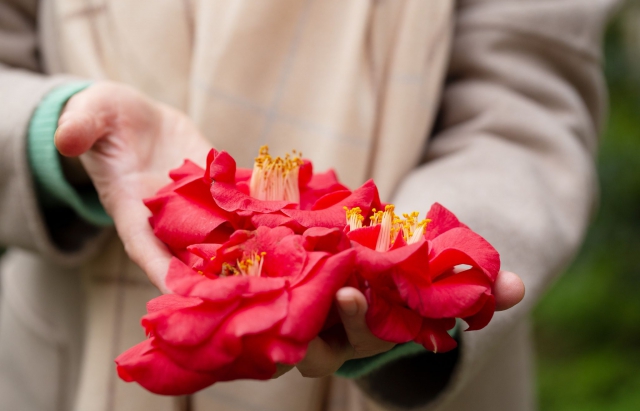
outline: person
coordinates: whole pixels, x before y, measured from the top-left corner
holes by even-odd
[[[223,409],[228,410],[374,410],[396,408],[447,410],[530,410],[535,403],[530,385],[531,351],[527,313],[579,245],[592,207],[596,184],[593,157],[605,106],[605,89],[600,69],[600,35],[617,1],[462,0],[458,2],[297,0],[206,2],[102,2],[67,0],[1,0],[0,5],[0,207],[0,244],[10,247],[2,263],[4,297],[0,311],[0,408],[27,410]],[[460,348],[448,354],[434,354],[385,343],[372,336],[364,324],[365,300],[358,291],[345,287],[335,297],[349,339],[334,345],[316,338],[298,369],[268,382],[242,381],[218,384],[189,398],[159,397],[117,379],[113,362],[116,355],[145,337],[138,323],[146,301],[166,290],[164,281],[169,255],[150,230],[142,200],[167,182],[167,172],[187,157],[202,164],[210,146],[229,151],[242,166],[249,166],[258,147],[267,142],[275,153],[297,148],[321,170],[334,167],[345,184],[355,186],[372,176],[384,200],[392,200],[400,210],[426,210],[433,201],[442,203],[498,248],[506,271],[500,273],[494,290],[500,308],[512,307],[523,297],[523,279],[528,296],[513,308],[497,314],[485,331],[458,334]],[[328,376],[337,370],[351,380]]]

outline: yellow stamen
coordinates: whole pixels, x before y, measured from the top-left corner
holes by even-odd
[[[253,251],[249,257],[241,261],[238,261],[237,264],[239,270],[242,275],[249,276],[260,276],[262,271],[264,260],[265,252],[259,253]]]
[[[392,237],[394,229],[393,226],[396,219],[396,216],[394,212],[395,208],[393,205],[387,205],[384,212],[382,212],[382,216],[380,218],[379,223],[381,226],[380,232],[377,240],[376,247],[376,251],[383,252],[388,251],[392,243]]]
[[[226,262],[222,264],[222,271],[220,275],[224,277],[232,276],[236,276],[240,274],[240,272],[235,267],[230,264]]]
[[[350,209],[346,206],[342,208],[344,208],[346,212],[346,217],[347,223],[350,227],[350,230],[354,230],[362,227],[362,223],[364,219],[361,209],[357,207]]]
[[[293,156],[286,154],[284,158],[278,157],[273,158],[269,153],[268,146],[260,147],[259,156],[255,158],[254,166],[250,184],[250,195],[255,198],[268,201],[287,201],[297,203],[300,201],[299,185],[299,169],[303,162],[301,158],[302,154],[293,150]]]
[[[410,214],[403,214],[404,219],[402,223],[403,236],[407,244],[411,244],[416,243],[419,239],[423,237],[426,229],[427,224],[432,220],[426,219],[420,221],[418,220],[419,214],[418,212],[413,212]]]
[[[399,231],[407,244],[413,244],[419,241],[424,235],[428,224],[431,220],[427,219],[419,220],[419,212],[414,212],[407,214],[403,214],[402,218],[395,214],[395,205],[387,205],[384,211],[377,211],[375,208],[371,210],[370,222],[370,226],[382,225],[381,226],[376,245],[376,251],[383,252],[388,251],[395,241]],[[346,214],[346,219],[352,231],[361,227],[364,219],[361,209],[357,207],[350,209],[344,207]]]

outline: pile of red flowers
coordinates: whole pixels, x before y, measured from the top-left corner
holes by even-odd
[[[245,378],[268,379],[275,374],[277,364],[295,364],[304,358],[308,343],[337,320],[330,313],[336,291],[347,284],[361,289],[368,301],[367,322],[375,336],[394,343],[415,341],[434,353],[455,349],[456,341],[447,333],[461,317],[473,331],[487,326],[496,305],[491,289],[501,265],[497,250],[436,202],[421,221],[416,213],[397,215],[393,205],[382,204],[373,180],[352,191],[341,184],[332,170],[314,175],[311,163],[295,155],[273,158],[263,146],[252,170],[239,168],[228,152],[212,150],[208,155],[206,171],[189,161],[169,174],[173,182],[146,201],[155,235],[166,244],[174,256],[167,277],[167,286],[174,292],[149,301],[142,324],[150,338],[121,354],[116,360],[119,376],[126,381],[135,381],[154,393],[174,395],[190,394],[216,382]]]

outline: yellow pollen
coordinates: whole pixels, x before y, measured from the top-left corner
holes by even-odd
[[[376,251],[383,252],[388,251],[395,241],[399,232],[407,244],[413,244],[419,241],[424,236],[427,225],[431,221],[427,219],[419,220],[419,212],[413,212],[409,214],[404,213],[401,217],[395,214],[395,206],[390,204],[386,206],[384,211],[372,209],[370,218],[370,226],[382,225],[381,226],[376,245]],[[344,207],[346,214],[346,218],[351,230],[361,228],[364,219],[361,209],[357,207],[350,209]]]
[[[410,214],[403,214],[404,219],[402,222],[402,226],[403,236],[407,244],[411,244],[415,243],[424,236],[426,228],[428,224],[431,220],[427,219],[419,220],[419,213],[414,211]]]
[[[264,261],[264,257],[267,256],[265,252],[258,253],[254,251],[249,257],[237,262],[238,269],[242,275],[249,276],[260,276],[261,274]]]
[[[236,276],[240,274],[240,271],[230,264],[226,262],[222,264],[222,271],[220,275],[224,277],[232,276]]]
[[[267,201],[287,201],[297,203],[300,201],[299,185],[299,169],[303,162],[301,158],[302,154],[293,150],[293,155],[286,154],[284,158],[278,157],[272,157],[269,153],[268,146],[264,145],[259,149],[259,156],[255,158],[254,166],[250,183],[250,195],[255,198]]]
[[[362,215],[362,210],[358,207],[350,209],[347,206],[343,207],[346,212],[346,219],[351,231],[362,227],[362,225],[364,218]]]
[[[376,223],[381,225],[380,233],[379,234],[376,245],[376,251],[383,252],[388,251],[395,238],[394,235],[397,231],[394,226],[397,224],[397,217],[394,212],[395,206],[391,205],[387,205],[384,212],[379,211],[376,213],[382,213],[380,217],[376,219]]]

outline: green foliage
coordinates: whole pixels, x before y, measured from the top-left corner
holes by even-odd
[[[541,410],[548,411],[622,411],[640,410],[640,264],[640,78],[627,62],[621,36],[621,23],[615,22],[606,37],[606,74],[610,90],[611,106],[609,122],[602,143],[598,159],[601,194],[600,206],[584,245],[575,262],[539,305],[534,314],[538,356],[538,386]]]

